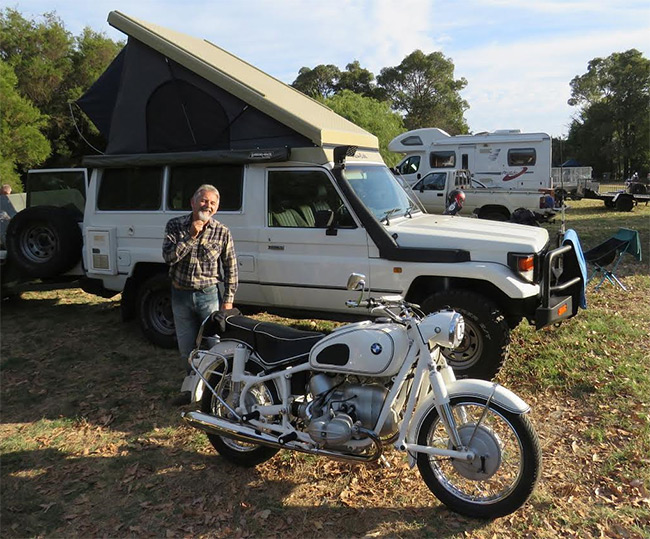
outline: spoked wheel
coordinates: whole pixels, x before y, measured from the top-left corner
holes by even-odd
[[[451,408],[462,444],[476,455],[471,462],[418,453],[417,458],[418,468],[424,481],[437,498],[454,511],[467,516],[479,518],[494,518],[510,514],[522,506],[531,495],[539,478],[541,467],[541,451],[538,438],[527,416],[509,412],[492,403],[488,407],[486,399],[479,397],[458,397],[451,400]],[[418,432],[418,444],[444,449],[455,449],[437,412],[434,407],[425,418]]]
[[[280,449],[233,439],[213,434],[207,434],[211,443],[223,458],[239,466],[246,467],[253,467],[272,458]],[[266,383],[254,386],[249,390],[246,405],[249,410],[253,404],[268,405],[279,402],[278,393],[274,385]],[[231,412],[215,396],[209,389],[205,387],[201,403],[201,411],[217,417],[231,418]],[[224,380],[221,389],[220,395],[233,410],[237,405],[235,401],[239,402],[239,396],[233,393],[229,373]],[[211,386],[216,389],[222,380],[223,366],[221,364],[208,379]]]

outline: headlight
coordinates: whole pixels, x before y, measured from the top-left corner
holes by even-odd
[[[528,282],[535,282],[536,273],[535,273],[537,257],[535,254],[509,253],[508,256],[508,265],[519,277]]]
[[[425,338],[432,346],[437,345],[448,348],[454,348],[459,346],[463,339],[464,335],[464,320],[462,316],[454,311],[439,311],[441,312],[432,313],[425,317],[420,324],[420,330]]]
[[[450,325],[450,334],[449,339],[452,344],[450,348],[455,348],[460,345],[464,337],[465,326],[464,322],[464,318],[458,313],[454,312]]]

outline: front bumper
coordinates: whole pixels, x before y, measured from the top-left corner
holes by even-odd
[[[545,253],[542,257],[542,272],[540,284],[541,290],[541,301],[535,312],[535,325],[537,329],[544,327],[575,316],[582,301],[585,283],[580,264],[581,253],[576,252],[580,249],[579,244],[568,243]]]

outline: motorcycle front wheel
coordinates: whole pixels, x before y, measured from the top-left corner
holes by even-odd
[[[541,468],[541,451],[538,437],[530,421],[526,415],[512,413],[480,397],[455,397],[450,403],[460,440],[465,448],[476,453],[473,461],[467,461],[418,453],[417,458],[418,469],[427,486],[439,500],[452,510],[460,514],[476,518],[496,518],[512,513],[523,505],[531,495],[539,479]],[[453,444],[436,409],[432,408],[423,421],[418,431],[417,444],[444,449],[457,449]]]
[[[278,453],[279,449],[257,444],[246,442],[208,433],[208,438],[212,445],[223,458],[236,465],[243,467],[253,467],[270,459]],[[279,402],[277,389],[271,384],[258,384],[249,390],[246,404],[249,409],[252,404],[269,405]],[[217,417],[229,418],[230,413],[208,388],[205,388],[201,402],[201,411]],[[232,384],[229,373],[223,381],[221,397],[233,408]],[[223,365],[215,369],[208,379],[211,386],[216,389],[221,380],[223,371]]]

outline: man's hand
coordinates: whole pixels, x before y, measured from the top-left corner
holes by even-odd
[[[204,228],[205,222],[201,220],[193,220],[190,226],[190,235],[193,239],[198,237],[198,236]]]
[[[233,303],[223,303],[223,310],[228,310],[233,308]]]

